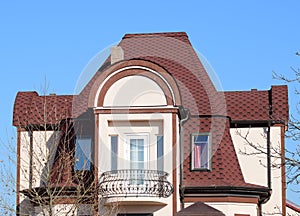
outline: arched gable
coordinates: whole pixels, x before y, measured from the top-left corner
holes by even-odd
[[[122,82],[128,80],[127,86],[130,87],[130,81],[132,85],[139,80],[149,86],[139,86],[140,90],[146,91],[144,96],[154,96],[154,100],[149,102],[148,106],[154,106],[156,100],[159,105],[165,105],[176,106],[181,105],[181,100],[179,90],[176,82],[170,74],[163,68],[158,65],[148,61],[140,60],[129,60],[127,61],[123,61],[116,64],[104,71],[99,75],[94,83],[90,92],[88,105],[91,107],[102,107],[106,105],[111,104],[112,106],[112,99],[108,99],[106,96],[107,94],[111,96],[113,95],[112,90],[120,89]],[[144,105],[148,105],[143,98],[139,97],[140,91],[136,95],[132,94],[128,99],[138,99],[133,104],[134,106],[139,104]],[[124,92],[123,92],[118,95],[118,98],[120,98]],[[165,98],[165,102],[163,102],[162,95],[163,94]],[[153,92],[150,91],[151,85]],[[123,100],[123,106],[125,103]],[[134,89],[134,86],[131,87]]]

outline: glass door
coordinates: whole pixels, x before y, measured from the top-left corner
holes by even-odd
[[[131,184],[143,184],[144,174],[145,174],[144,169],[148,169],[149,163],[148,164],[149,158],[148,135],[142,135],[144,134],[138,135],[140,134],[136,134],[132,135],[128,135],[127,144],[129,148],[129,160],[130,174],[130,178]]]

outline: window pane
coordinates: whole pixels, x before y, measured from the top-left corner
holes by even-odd
[[[131,161],[130,168],[133,169],[138,169],[138,163],[136,162]]]
[[[138,151],[138,161],[140,161],[144,162],[144,151]]]
[[[206,144],[202,144],[201,155],[200,154],[201,162],[201,168],[208,168],[208,143],[204,143]]]
[[[75,159],[76,157],[75,166],[75,170],[88,170],[90,169],[91,153],[91,147],[92,143],[91,138],[79,138],[76,140],[75,153]]]
[[[130,139],[130,151],[134,151],[136,148],[136,139]]]
[[[130,161],[136,162],[137,160],[138,162],[138,155],[137,151],[131,151],[130,156]]]
[[[111,136],[111,170],[117,170],[118,156],[117,158],[118,154],[118,136]]]
[[[197,143],[201,143],[209,141],[208,140],[208,136],[204,135],[197,135],[195,136],[194,137],[194,142]]]
[[[208,169],[209,167],[209,150],[208,152],[209,146],[208,146],[209,144],[208,135],[195,135],[193,138],[194,143],[193,144],[193,168],[204,169]]]
[[[165,170],[164,169],[164,162],[163,158],[164,152],[163,137],[164,136],[157,136],[157,169],[161,171]]]
[[[144,174],[142,171],[145,167],[145,139],[137,138],[130,138],[129,142],[130,144],[130,169],[138,170],[137,171],[132,172],[130,178],[130,184],[143,184],[144,182]]]
[[[142,139],[137,139],[138,151],[144,151],[144,140]]]
[[[130,159],[131,163],[141,162],[142,165],[138,167],[135,167],[135,165],[130,166],[132,167],[139,168],[145,168],[143,167],[144,161],[144,139],[130,139]]]

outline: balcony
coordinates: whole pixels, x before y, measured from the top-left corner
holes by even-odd
[[[118,170],[105,172],[100,176],[99,183],[99,193],[104,197],[110,198],[115,197],[158,197],[167,198],[173,193],[174,189],[172,184],[168,180],[167,182],[167,177],[169,174],[163,171],[151,170],[141,170],[129,169],[127,170]]]

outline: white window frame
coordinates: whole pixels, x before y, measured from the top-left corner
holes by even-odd
[[[150,156],[150,149],[149,138],[149,134],[147,133],[133,133],[129,134],[126,134],[125,142],[126,140],[125,147],[125,155],[127,162],[128,160],[127,169],[130,169],[130,162],[131,164],[130,155],[130,139],[144,139],[144,169],[149,169],[150,161],[149,162]]]
[[[190,139],[191,147],[191,171],[211,171],[212,167],[211,160],[212,162],[212,138],[211,133],[192,133],[191,136],[191,141]],[[207,136],[208,140],[207,141],[207,167],[195,167],[194,165],[195,157],[194,159],[195,154],[194,149],[194,137],[196,136]]]

